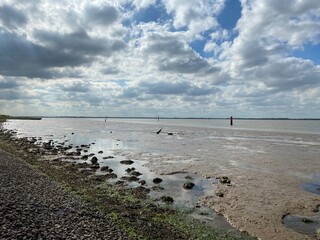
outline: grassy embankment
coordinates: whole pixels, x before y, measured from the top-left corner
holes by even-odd
[[[0,148],[21,158],[29,164],[34,169],[54,180],[64,187],[64,189],[94,206],[114,220],[118,227],[125,232],[132,239],[215,239],[228,240],[235,239],[240,240],[255,239],[244,233],[232,234],[231,235],[220,229],[215,229],[207,227],[198,221],[191,219],[186,212],[182,212],[174,209],[169,206],[162,207],[150,200],[141,192],[111,185],[80,172],[78,165],[60,161],[45,161],[43,155],[28,150],[38,147],[25,140],[14,140],[6,134],[0,133]],[[6,119],[6,116],[0,119]]]

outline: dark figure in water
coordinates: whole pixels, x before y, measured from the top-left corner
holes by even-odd
[[[162,128],[156,132],[156,134],[160,134],[160,133],[162,130]]]
[[[231,115],[230,120],[230,125],[233,126],[233,117]]]

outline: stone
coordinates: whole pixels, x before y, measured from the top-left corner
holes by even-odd
[[[167,134],[172,136],[174,134],[170,132]]]
[[[154,178],[153,181],[153,183],[158,184],[162,182],[163,180],[160,178]]]
[[[102,150],[97,152],[100,154],[104,153],[103,152]]]
[[[124,160],[120,161],[121,164],[130,165],[134,163],[132,160]]]
[[[130,175],[134,176],[138,176],[142,175],[140,172],[136,171],[132,171],[131,170]]]
[[[100,168],[100,171],[108,171],[109,169],[109,167],[108,166],[104,166]]]
[[[220,180],[218,181],[222,184],[231,184],[231,180],[226,176],[220,176],[222,177],[218,177],[216,178]]]
[[[160,198],[161,200],[162,201],[166,203],[173,203],[174,201],[172,197],[170,196],[165,195]]]
[[[91,163],[94,164],[98,163],[98,161],[97,157],[92,157],[91,159]]]
[[[140,180],[137,182],[141,185],[145,185],[146,183],[146,181],[144,180]]]
[[[121,178],[122,180],[131,181],[129,182],[134,181],[139,181],[139,178],[135,176],[122,176]]]
[[[184,182],[183,188],[187,190],[191,190],[194,186],[195,184],[191,182],[186,182],[185,184]]]
[[[306,218],[304,218],[303,217],[302,222],[309,224],[309,223],[313,223],[314,221],[310,219]]]

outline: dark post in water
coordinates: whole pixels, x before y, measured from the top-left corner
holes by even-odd
[[[233,126],[233,117],[231,115],[230,120],[230,125]]]

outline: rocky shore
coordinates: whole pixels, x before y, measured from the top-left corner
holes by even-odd
[[[123,232],[118,229],[110,219],[93,207],[86,204],[74,195],[69,194],[56,183],[33,169],[22,160],[0,149],[0,217],[0,223],[1,227],[0,236],[1,239],[128,239]]]
[[[104,176],[94,174],[95,167],[99,168],[98,163],[94,161],[90,164],[78,164],[60,160],[57,156],[59,151],[67,153],[68,147],[63,147],[59,149],[52,147],[51,142],[39,145],[35,144],[36,139],[18,139],[13,136],[14,132],[6,131],[0,128],[0,184],[1,188],[0,205],[0,215],[1,229],[0,238],[7,239],[253,239],[246,234],[228,234],[223,229],[217,230],[205,226],[198,221],[191,219],[185,214],[175,210],[169,206],[161,206],[157,203],[149,200],[144,187],[130,189],[119,186],[112,186],[106,182],[106,176],[113,175],[107,168]],[[80,157],[75,150],[70,157]]]

